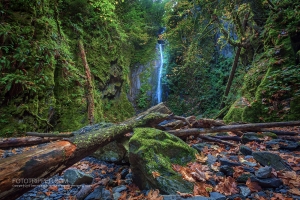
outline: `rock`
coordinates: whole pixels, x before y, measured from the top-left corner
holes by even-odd
[[[84,200],[100,200],[102,195],[102,191],[103,187],[97,187],[94,191],[87,196]]]
[[[214,156],[210,154],[208,154],[207,157],[207,162],[208,166],[210,166],[214,164],[217,160],[218,159]]]
[[[124,185],[121,185],[113,188],[112,187],[112,192],[115,193],[117,192],[120,193],[128,188]]]
[[[125,178],[129,172],[129,169],[128,168],[124,168],[121,172],[121,179],[125,179]]]
[[[123,194],[116,192],[114,193],[113,194],[113,198],[114,200],[118,200],[121,196]]]
[[[272,168],[268,166],[264,166],[266,167],[262,167],[258,169],[255,173],[256,177],[261,178],[267,178],[271,177]]]
[[[257,164],[253,162],[250,162],[246,160],[242,160],[241,163],[247,165],[251,167],[253,167],[257,166]]]
[[[248,187],[244,186],[239,186],[240,190],[240,194],[244,197],[246,198],[247,197],[250,195],[251,195],[251,191]]]
[[[248,179],[249,178],[253,177],[255,175],[251,174],[243,174],[241,175],[235,180],[239,183],[246,183],[246,182]]]
[[[81,171],[77,169],[67,169],[64,173],[64,179],[71,185],[89,184],[91,184],[93,182],[93,178],[92,176]]]
[[[115,141],[114,141],[110,143],[101,148],[94,152],[91,156],[97,159],[102,160],[108,162],[112,162],[119,163],[126,162],[125,160],[129,161],[128,160],[128,158],[125,158],[127,151],[124,146],[123,146]]]
[[[244,133],[242,137],[241,136],[241,141],[243,144],[253,141],[260,143],[263,142],[263,135],[258,134],[253,132],[247,132],[249,133]]]
[[[235,161],[239,161],[239,157],[237,156],[229,156],[229,158],[228,156],[229,160]]]
[[[291,169],[288,164],[286,164],[284,160],[278,155],[269,152],[263,151],[260,152],[256,151],[258,152],[253,152],[253,154],[252,154],[255,160],[259,162],[261,165],[266,166],[270,166],[276,170],[278,171],[281,170],[291,170]]]
[[[211,146],[211,144],[203,142],[204,143],[201,143],[193,144],[191,147],[197,150],[199,153],[202,152],[203,148],[206,146],[210,148]]]
[[[243,166],[244,171],[247,172],[253,173],[256,171],[251,167],[249,167]]]
[[[227,176],[233,176],[234,171],[232,167],[227,165],[221,165],[219,171],[222,172]]]
[[[239,150],[243,155],[247,156],[248,155],[252,155],[252,151],[250,147],[243,145],[241,145]]]
[[[272,139],[274,140],[267,141],[266,144],[268,148],[272,148],[273,145],[277,145],[278,144],[281,150],[282,149],[294,150],[296,149],[300,146],[298,142],[291,141],[287,140],[279,139]]]
[[[210,197],[217,200],[226,200],[226,196],[218,192],[210,192]]]
[[[276,188],[282,185],[283,183],[281,179],[277,178],[266,178],[262,179],[255,177],[251,177],[251,181],[254,182],[252,181],[258,182],[258,183],[261,187],[268,188]]]
[[[235,166],[239,166],[242,164],[239,162],[235,162],[231,161],[226,158],[220,158],[219,160],[221,164],[222,165]]]
[[[134,133],[129,142],[129,160],[131,164],[131,168],[134,182],[138,185],[140,189],[147,189],[156,188],[160,190],[162,194],[174,194],[178,191],[185,193],[191,193],[193,189],[193,184],[185,180],[183,180],[181,175],[173,170],[171,164],[175,164],[184,165],[193,160],[197,151],[189,146],[179,138],[165,132],[151,128],[134,128]],[[161,175],[155,178],[152,173],[152,172],[157,172]]]
[[[216,200],[212,198],[209,198],[201,196],[196,196],[192,197],[184,198],[178,195],[162,195],[164,200]]]

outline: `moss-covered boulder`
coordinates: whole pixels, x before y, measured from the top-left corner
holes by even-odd
[[[148,128],[138,128],[134,130],[134,134],[129,143],[129,160],[134,178],[135,183],[142,189],[158,189],[165,194],[176,194],[176,191],[185,192],[191,192],[193,189],[193,184],[182,179],[181,175],[173,170],[171,165],[174,164],[184,165],[193,160],[197,151],[189,146],[177,137],[156,129]],[[153,172],[158,172],[160,176],[154,176]]]

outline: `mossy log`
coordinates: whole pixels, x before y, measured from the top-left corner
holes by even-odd
[[[178,130],[174,130],[168,131],[169,133],[174,134],[174,135],[179,137],[183,137],[191,135],[195,135],[207,133],[225,132],[228,131],[251,131],[264,128],[280,127],[291,126],[298,126],[300,125],[300,121],[292,121],[288,122],[280,122],[260,123],[247,124],[235,125],[221,126],[210,128],[195,128]]]
[[[24,146],[28,146],[45,143],[52,141],[60,140],[62,138],[57,137],[53,137],[49,138],[45,137],[46,138],[38,137],[34,137],[28,136],[30,137],[25,137],[9,138],[1,139],[0,142],[0,148],[4,148],[2,149],[8,148]]]
[[[133,118],[131,118],[122,123],[82,135],[78,135],[68,139],[51,143],[41,148],[37,148],[27,152],[1,160],[0,167],[0,199],[14,199],[20,196],[28,190],[32,189],[30,186],[30,180],[34,179],[37,180],[41,180],[49,177],[61,172],[65,169],[89,155],[101,147],[116,139],[123,137],[123,135],[133,130],[134,127],[138,127],[153,126],[168,118],[171,113],[171,111],[162,103],[153,107]],[[18,187],[14,185],[24,185],[24,187]]]

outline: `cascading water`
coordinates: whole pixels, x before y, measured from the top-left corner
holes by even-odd
[[[162,45],[164,44],[159,44],[160,56],[160,64],[158,72],[158,76],[157,91],[157,102],[160,103],[162,102],[162,92],[161,79],[162,75],[163,63],[163,50]]]

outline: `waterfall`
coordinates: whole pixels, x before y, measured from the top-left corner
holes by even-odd
[[[163,63],[163,50],[162,45],[164,44],[159,44],[160,56],[160,64],[158,72],[158,76],[157,91],[157,102],[160,103],[162,102],[162,92],[161,79],[162,75]]]

